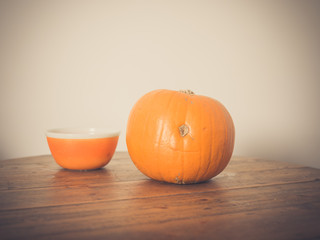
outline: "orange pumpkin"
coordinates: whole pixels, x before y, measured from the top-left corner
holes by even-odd
[[[135,104],[130,113],[127,125],[126,141],[129,154],[136,167],[144,174],[152,179],[179,184],[186,184],[203,182],[208,180],[220,173],[227,165],[232,155],[234,145],[235,131],[232,119],[225,107],[219,102],[211,98],[203,96],[197,95],[190,91],[155,90],[146,94]]]

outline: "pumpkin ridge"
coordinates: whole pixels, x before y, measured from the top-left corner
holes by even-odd
[[[203,132],[201,131],[199,136],[201,141],[200,142],[199,147],[200,151],[199,156],[199,160],[198,169],[196,175],[196,180],[194,181],[199,182],[199,178],[200,174],[199,173],[203,166],[201,165],[203,165],[202,152],[202,140]],[[202,109],[200,109],[200,123],[202,124],[200,124],[202,127],[203,114],[204,110],[203,112],[203,104],[199,104],[199,107],[200,105]]]
[[[158,167],[161,165],[161,161],[159,157],[159,155],[158,153],[157,156],[157,162],[159,175],[163,182],[164,180],[165,182],[165,178],[163,177],[161,169]],[[175,102],[173,101],[175,93],[173,92],[171,95],[169,100],[168,101],[166,109],[169,109],[169,106],[173,103]],[[159,141],[157,142],[161,142],[163,133],[163,123],[161,126],[162,130],[161,128],[161,134],[159,138]],[[161,144],[159,143],[157,148],[157,152],[159,153],[160,151]]]
[[[215,176],[219,174],[224,168],[223,164],[224,162],[223,160],[225,159],[226,151],[225,149],[222,153],[221,160],[219,163],[218,168],[215,174]],[[224,128],[225,137],[224,141],[228,141],[228,128],[227,123],[225,117],[224,119],[224,126],[225,130]],[[223,110],[223,115],[225,115],[225,113]]]
[[[228,116],[230,117],[227,119],[226,117],[224,118],[225,126],[225,139],[227,142],[228,146],[230,146],[231,151],[231,155],[232,154],[234,146],[232,146],[234,141],[234,136],[232,136],[232,130],[234,133],[234,125],[231,117],[229,113],[223,108],[222,109],[223,111],[225,116]],[[217,175],[222,172],[227,165],[229,163],[226,164],[218,167],[216,175]],[[226,149],[223,153],[223,159],[227,159],[230,154]],[[232,126],[231,129],[229,129],[228,125],[229,126]],[[230,155],[228,163],[230,161],[231,156]],[[230,132],[229,130],[231,130],[231,134],[230,136]],[[225,161],[221,161],[222,164]],[[229,121],[230,124],[228,124],[228,119]],[[218,103],[222,105],[220,102]],[[227,149],[229,149],[228,147]]]
[[[202,151],[207,152],[208,150],[208,154],[207,154],[203,157],[201,153],[200,157],[201,161],[202,161],[200,166],[199,164],[199,168],[198,175],[200,171],[200,167],[205,169],[201,174],[201,176],[198,176],[196,180],[202,182],[207,180],[211,178],[209,177],[208,176],[208,171],[210,171],[212,165],[212,161],[214,158],[212,149],[214,144],[215,143],[211,140],[209,145],[205,147],[207,149],[203,149],[201,143],[200,145],[200,149],[202,154]],[[202,96],[201,97],[201,108],[202,106],[201,115],[201,119],[203,118],[204,114],[208,114],[206,109],[210,106],[211,102],[209,98]],[[207,124],[209,125],[205,128],[209,128],[210,130],[209,136],[212,139],[214,129],[212,128],[216,125],[214,125],[214,116]],[[216,114],[213,112],[208,113],[212,116]],[[203,132],[201,132],[201,137],[203,136]],[[203,162],[205,163],[207,164],[203,164]],[[206,123],[207,122],[203,123],[206,124]]]
[[[152,96],[152,100],[151,98],[149,101],[151,107],[153,102],[154,102],[158,95],[160,95],[162,91],[160,90],[155,92],[154,92]],[[146,124],[149,120],[151,118],[150,115],[151,117],[151,112],[149,111],[146,115],[145,113],[143,120],[144,118],[144,124],[142,125],[146,126]],[[147,128],[144,128],[142,132],[142,136],[146,136],[147,134],[146,135]],[[148,177],[154,178],[154,176],[151,172],[151,177],[149,172],[148,171]]]
[[[187,135],[191,135],[192,132],[191,127],[188,123],[189,121],[188,122],[189,117],[187,117],[191,114],[189,108],[190,104],[191,104],[189,100],[190,99],[192,95],[196,95],[191,90],[187,90],[183,91],[179,91],[187,94],[187,98],[186,109],[185,113],[184,122],[182,126],[187,126],[182,128],[188,129],[187,130],[187,131],[183,137]],[[183,153],[181,154],[182,156],[182,168],[180,177],[183,185],[184,183],[185,185],[185,155],[187,154],[185,145],[185,141],[187,141],[187,139],[182,139],[183,144],[182,145],[182,149]],[[190,174],[188,172],[187,174],[187,178],[188,178]],[[180,129],[179,130],[180,132]]]
[[[211,142],[210,140],[209,151],[207,162],[207,165],[205,169],[205,171],[203,175],[207,180],[208,171],[213,167],[211,166],[214,159],[213,153],[212,149],[214,144],[213,139]],[[215,118],[212,118],[209,124],[210,124],[210,135],[212,139],[213,137],[213,127],[216,125],[214,124]],[[209,99],[204,97],[206,105],[209,101]],[[215,115],[215,112],[213,112],[212,115]]]
[[[181,177],[180,184],[185,184],[184,180],[185,162],[185,141],[187,140],[183,139],[182,140],[182,151],[183,151],[180,155],[182,159],[181,160],[181,170],[180,179]],[[182,126],[186,126],[187,130],[188,131],[184,134],[186,135],[190,134],[190,126],[189,126],[185,123],[187,122],[187,118],[189,111],[189,96],[192,94],[188,92],[185,94],[189,95],[187,97],[186,109],[184,118],[184,122]],[[189,90],[193,94],[194,94],[193,92]],[[180,127],[179,130],[180,132]],[[184,137],[183,135],[182,137]]]
[[[222,163],[223,165],[224,150],[223,148],[219,148],[216,152],[215,159],[214,159],[216,163],[215,170],[210,177],[214,177],[215,176],[219,173],[221,166]],[[215,111],[215,115],[217,116],[221,115],[225,116],[224,112],[219,108],[216,108]],[[215,100],[215,103],[218,107],[220,104],[219,102]],[[223,126],[224,125],[226,125],[226,123],[224,119],[223,118],[224,122]],[[220,120],[221,122],[221,118],[214,118]],[[221,126],[221,124],[214,124],[220,126]],[[225,142],[225,137],[223,138],[224,142]]]
[[[156,140],[157,145],[154,146],[154,151],[157,152],[159,152],[159,149],[161,144],[159,143],[161,139],[163,131],[163,128],[161,124],[161,130],[159,135],[157,139]],[[156,164],[158,171],[158,175],[161,179],[161,181],[163,181],[163,177],[160,170],[159,169],[159,156],[160,155],[156,154]],[[156,95],[160,95],[161,92],[160,92]],[[157,151],[156,150],[157,147]]]
[[[224,126],[224,145],[228,144],[229,146],[230,142],[230,137],[228,129],[230,124],[229,125],[226,118],[229,116],[231,120],[231,117],[227,112],[224,107],[219,101],[215,100],[217,105],[218,105],[221,107],[219,108],[223,116]],[[217,175],[224,170],[230,160],[231,159],[229,159],[226,164],[226,156],[228,156],[229,155],[228,150],[229,149],[223,148],[223,150],[221,154],[221,159],[219,159],[219,163],[213,177]],[[231,123],[232,119],[230,122]],[[233,122],[232,123],[233,125]]]

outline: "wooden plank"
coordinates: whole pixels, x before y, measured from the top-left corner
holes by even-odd
[[[194,239],[201,235],[201,239],[211,239],[215,236],[222,239],[303,239],[319,237],[320,232],[317,228],[320,223],[320,181],[316,180],[310,182],[248,188],[224,189],[214,192],[184,193],[167,196],[163,196],[129,199],[117,201],[108,201],[41,208],[1,211],[0,232],[6,232],[5,238],[20,239],[24,237],[35,239],[57,238],[80,239],[109,237],[113,239],[141,239],[147,237],[159,239],[174,239],[179,238]]]
[[[184,193],[188,193],[216,191],[222,189],[247,188],[253,187],[274,185],[299,182],[306,182],[316,180],[320,178],[319,171],[315,169],[304,168],[292,169],[289,171],[286,169],[281,169],[266,171],[262,173],[257,172],[254,174],[249,172],[240,174],[233,172],[226,171],[215,179],[202,184],[188,185],[178,185],[162,183],[147,179],[138,181],[127,181],[114,182],[111,177],[106,183],[103,176],[101,181],[89,184],[86,179],[73,181],[73,179],[67,177],[80,173],[74,172],[68,172],[64,177],[52,179],[52,188],[44,188],[9,190],[0,195],[0,201],[1,203],[0,210],[11,209],[29,208],[82,203],[94,201],[110,201],[127,199],[139,197],[140,198],[158,196],[172,195]],[[106,179],[110,176],[106,170]]]
[[[173,195],[179,193],[187,193],[209,191],[215,191],[221,189],[226,189],[243,188],[309,181],[320,179],[320,170],[309,168],[282,168],[274,167],[268,170],[252,171],[241,171],[242,167],[235,168],[233,163],[222,173],[212,180],[201,184],[182,186],[178,185],[161,183],[150,180],[139,172],[128,159],[115,161],[113,168],[98,171],[80,172],[60,170],[51,175],[49,179],[40,177],[36,174],[32,175],[27,175],[23,178],[13,176],[8,182],[4,182],[8,189],[1,189],[5,194],[0,194],[0,210],[28,208],[84,203],[94,201],[108,201],[128,199],[137,197]],[[246,169],[250,164],[257,165],[256,161],[248,161],[248,165],[244,159],[241,163]],[[30,188],[26,187],[36,182],[42,183],[44,187],[35,187]],[[19,188],[19,183],[23,186]],[[16,187],[7,187],[12,185]]]
[[[155,223],[157,224],[147,223],[143,225],[112,229],[110,230],[100,229],[92,231],[83,231],[82,235],[71,232],[65,233],[60,233],[54,236],[60,237],[61,236],[71,239],[87,239],[91,237],[96,238],[106,235],[108,239],[201,239],[205,239],[262,240],[279,240],[288,239],[292,240],[311,239],[320,239],[319,230],[319,218],[315,215],[310,215],[312,210],[302,209],[295,207],[291,207],[284,210],[280,209],[277,213],[274,209],[269,209],[257,210],[253,212],[243,213],[232,213],[228,215],[207,216],[203,217],[196,217],[174,221]]]
[[[130,159],[127,153],[117,153],[114,158],[105,168],[96,171],[80,172],[64,170],[57,165],[51,156],[45,156],[21,159],[20,164],[11,164],[11,160],[9,160],[4,163],[0,164],[0,192],[3,191],[16,189],[35,188],[46,188],[57,187],[60,182],[64,187],[67,180],[68,186],[72,185],[76,186],[83,185],[84,181],[87,186],[91,186],[93,184],[107,184],[111,182],[126,181],[134,181],[148,179],[143,174],[138,171]],[[283,169],[302,168],[302,166],[283,162],[276,163],[271,161],[267,161],[256,159],[234,158],[223,173],[218,176],[219,177],[223,176],[229,172],[229,174],[244,172],[250,172],[265,171],[279,169]],[[59,181],[59,179],[64,179],[64,181]],[[123,156],[125,158],[117,158]],[[28,164],[31,160],[32,164]]]

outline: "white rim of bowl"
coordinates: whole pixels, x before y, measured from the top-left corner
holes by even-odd
[[[54,129],[51,129],[47,130],[45,134],[46,134],[47,137],[65,139],[85,139],[104,138],[115,137],[120,135],[120,131],[107,129],[99,128],[58,128]]]

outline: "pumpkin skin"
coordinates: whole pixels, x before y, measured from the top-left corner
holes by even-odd
[[[129,154],[136,167],[145,175],[155,180],[179,184],[187,184],[203,182],[208,180],[222,172],[229,162],[234,148],[235,130],[231,116],[223,105],[216,100],[205,96],[196,95],[189,91],[156,90],[148,93],[138,100],[131,110],[127,124],[126,141]]]

